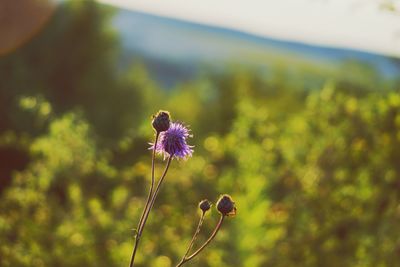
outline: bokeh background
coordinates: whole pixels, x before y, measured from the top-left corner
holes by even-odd
[[[300,266],[355,267],[400,266],[400,61],[398,57],[341,49],[321,47],[262,38],[243,33],[125,10],[91,1],[72,0],[57,2],[20,0],[1,2],[0,77],[0,266],[128,266],[135,228],[145,202],[150,180],[151,153],[148,148],[153,138],[149,117],[160,109],[170,110],[173,119],[189,124],[194,136],[188,142],[196,147],[194,156],[186,161],[174,161],[145,230],[137,258],[137,266],[173,267],[183,254],[198,221],[197,203],[205,198],[215,201],[221,193],[230,193],[237,203],[237,217],[228,219],[214,242],[189,265],[207,267],[241,266],[246,267],[269,266],[281,267]],[[200,241],[207,237],[219,217],[214,210],[206,219]],[[386,5],[383,12],[399,12],[391,5]],[[159,175],[164,163],[159,157],[156,170]]]

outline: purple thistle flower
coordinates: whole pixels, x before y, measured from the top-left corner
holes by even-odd
[[[192,156],[193,150],[193,146],[188,145],[186,141],[187,137],[193,137],[189,133],[189,131],[183,124],[174,122],[175,123],[171,123],[169,129],[165,131],[160,133],[159,140],[155,149],[158,154],[164,154],[164,159],[169,156],[177,158],[182,158],[184,159],[188,157]],[[154,145],[153,143],[150,149],[154,149]]]

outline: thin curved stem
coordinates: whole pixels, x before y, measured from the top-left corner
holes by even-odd
[[[206,242],[197,250],[192,254],[190,256],[186,257],[183,259],[181,261],[176,267],[180,267],[181,266],[192,259],[200,253],[214,238],[218,232],[221,227],[225,217],[224,215],[221,215],[220,219],[213,232]]]
[[[150,205],[148,209],[142,224],[141,230],[140,234],[141,234],[148,218],[150,212],[154,204],[159,191],[161,187],[161,185],[163,181],[166,176],[168,170],[173,157],[172,155],[168,157],[167,163],[165,168],[163,174],[159,180],[154,193],[151,199]]]
[[[197,237],[200,231],[202,224],[204,220],[205,212],[203,211],[200,218],[199,222],[196,229],[195,234],[194,234],[190,243],[187,250],[182,259],[182,261],[186,258],[192,248]]]
[[[134,261],[136,253],[139,243],[141,237],[150,212],[153,206],[158,193],[160,189],[162,183],[166,175],[170,165],[173,156],[169,156],[168,159],[166,166],[162,175],[151,198],[147,208],[145,211],[143,219],[140,225],[139,226],[138,232],[136,238],[135,244],[130,263],[130,267],[134,267]]]
[[[153,152],[152,153],[152,157],[151,176],[151,184],[148,196],[146,202],[145,207],[140,218],[139,224],[138,225],[137,230],[139,233],[144,219],[144,216],[147,210],[150,203],[153,192],[155,181],[155,160],[156,148],[158,141],[159,136],[159,132],[156,133],[156,134]]]
[[[133,266],[136,253],[140,238],[141,228],[142,223],[144,219],[144,217],[149,206],[153,192],[153,191],[155,180],[154,175],[155,177],[155,160],[156,148],[159,137],[159,132],[157,132],[156,135],[154,144],[154,148],[152,154],[151,178],[151,183],[149,192],[144,209],[143,209],[138,225],[136,229],[136,233],[135,242],[132,254],[130,263],[130,267],[132,267]]]

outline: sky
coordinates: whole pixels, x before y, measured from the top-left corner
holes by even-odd
[[[325,46],[344,48],[349,48],[400,57],[400,15],[381,8],[381,3],[389,0],[153,0],[149,1],[139,0],[98,0],[98,1],[125,8],[152,14],[204,24],[238,30],[261,36]],[[394,4],[400,7],[400,0],[392,0]]]

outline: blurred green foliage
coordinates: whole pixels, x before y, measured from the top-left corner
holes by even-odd
[[[196,146],[194,157],[186,161],[174,161],[147,225],[137,259],[137,266],[167,267],[174,266],[183,254],[196,225],[198,217],[197,202],[205,198],[216,200],[220,193],[230,193],[237,202],[238,216],[227,220],[216,241],[190,264],[203,267],[246,266],[400,266],[400,105],[400,88],[389,90],[385,81],[369,68],[358,68],[354,76],[345,73],[325,79],[319,89],[309,73],[294,77],[283,67],[274,69],[267,78],[251,70],[231,70],[221,73],[208,73],[194,81],[166,90],[154,83],[143,67],[136,65],[124,73],[117,69],[118,39],[107,25],[112,10],[97,5],[90,1],[70,1],[61,6],[45,31],[14,53],[0,58],[0,166],[0,266],[128,266],[135,228],[146,199],[150,178],[150,153],[147,148],[153,137],[149,117],[160,108],[169,110],[174,118],[191,125],[194,137],[188,142]],[[218,218],[215,211],[206,218],[200,241],[206,239]],[[163,163],[159,158],[156,172],[160,175]]]

